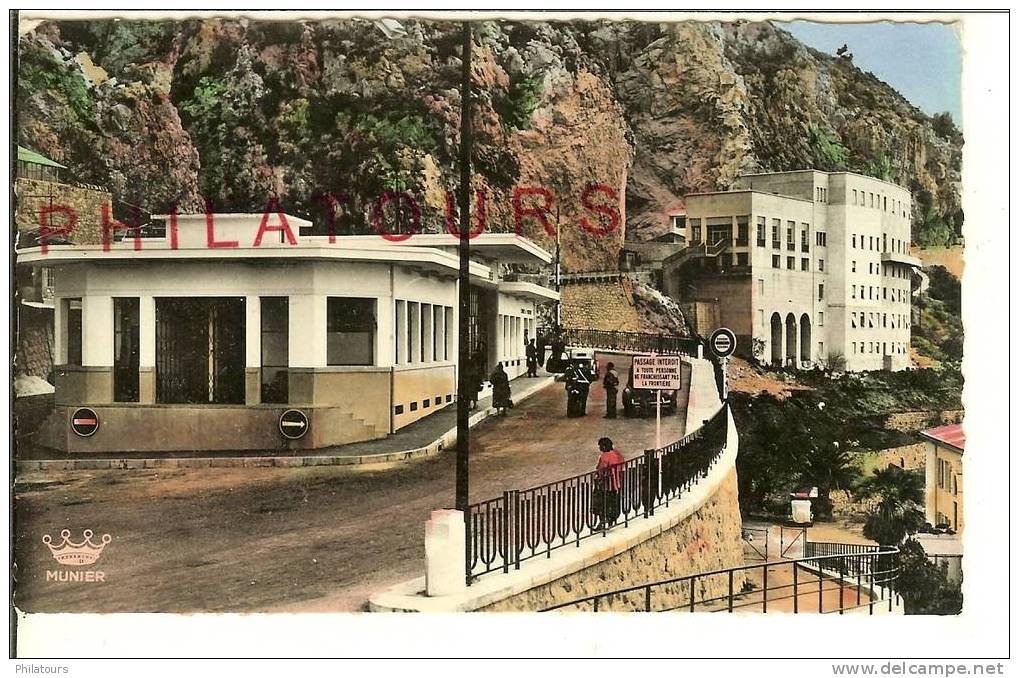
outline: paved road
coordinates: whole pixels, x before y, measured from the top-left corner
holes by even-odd
[[[358,469],[336,467],[67,472],[21,476],[16,491],[17,606],[26,611],[148,612],[308,610],[344,611],[361,609],[372,591],[423,573],[423,525],[431,510],[453,504],[454,458],[451,452],[429,459],[388,468]],[[594,385],[586,418],[566,419],[564,386],[556,383],[501,417],[492,418],[472,431],[471,501],[497,496],[505,489],[525,488],[592,469],[597,459],[597,437],[609,434],[628,458],[637,455],[654,440],[654,420],[604,420],[604,390]],[[61,570],[41,539],[47,533],[57,541],[64,527],[79,541],[84,528],[113,538],[94,568],[104,572],[104,583],[46,581],[46,570]],[[676,416],[663,418],[663,440],[673,440],[684,435],[683,410]],[[628,358],[614,358],[624,379]]]

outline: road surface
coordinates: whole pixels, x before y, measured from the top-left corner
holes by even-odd
[[[433,458],[384,468],[335,467],[84,471],[19,475],[16,492],[17,607],[34,612],[352,611],[361,609],[373,591],[423,574],[423,528],[431,510],[454,504],[454,455],[452,450]],[[492,417],[472,431],[471,501],[499,496],[505,489],[522,489],[593,469],[597,459],[597,438],[608,434],[628,459],[653,445],[655,420],[604,419],[604,392],[599,383],[592,387],[587,418],[566,419],[564,386],[557,382],[515,408],[505,417]],[[56,545],[65,527],[78,542],[84,529],[113,538],[92,568],[61,567],[41,539],[48,533]],[[103,582],[47,581],[47,571],[90,569],[103,571]],[[684,409],[677,416],[663,417],[663,441],[675,440],[684,434]],[[612,356],[624,382],[628,358]]]

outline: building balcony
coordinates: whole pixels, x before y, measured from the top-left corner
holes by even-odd
[[[902,264],[918,268],[922,267],[922,261],[918,258],[904,253],[892,252],[882,252],[881,257],[882,262],[889,262]]]

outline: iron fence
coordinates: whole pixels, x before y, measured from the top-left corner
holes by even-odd
[[[470,505],[466,517],[466,563],[469,584],[479,576],[500,569],[504,572],[519,568],[522,561],[542,555],[550,557],[553,550],[572,544],[579,546],[582,540],[598,534],[603,535],[618,524],[626,526],[633,520],[653,515],[656,508],[676,500],[700,479],[706,477],[725,447],[728,419],[728,407],[723,407],[713,418],[696,431],[659,450],[647,450],[641,455],[609,469],[590,472],[523,490],[505,491],[502,496]]]
[[[767,562],[694,574],[641,584],[592,595],[555,605],[542,610],[611,611],[705,611],[712,612],[759,611],[839,613],[866,608],[871,615],[879,605],[886,605],[889,612],[901,601],[896,585],[899,572],[898,547],[873,547],[873,551],[839,553]],[[855,547],[848,544],[827,544],[833,547]],[[736,582],[746,582],[737,591]],[[712,594],[720,588],[724,593]]]
[[[671,335],[587,329],[579,329],[561,328],[560,333],[563,343],[567,345],[640,353],[652,353],[689,356],[696,357],[701,341],[694,337],[683,337]],[[536,335],[552,337],[556,334],[552,328],[538,327]]]

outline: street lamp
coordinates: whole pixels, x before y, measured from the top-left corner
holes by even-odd
[[[470,347],[468,343],[470,320],[470,286],[469,273],[470,251],[469,240],[470,220],[471,148],[471,119],[470,114],[472,31],[470,21],[463,21],[460,151],[459,221],[458,326],[458,347],[457,430],[455,507],[464,513],[465,520],[469,520],[469,411],[470,397],[467,391],[473,386],[469,383],[468,366],[470,359]]]

